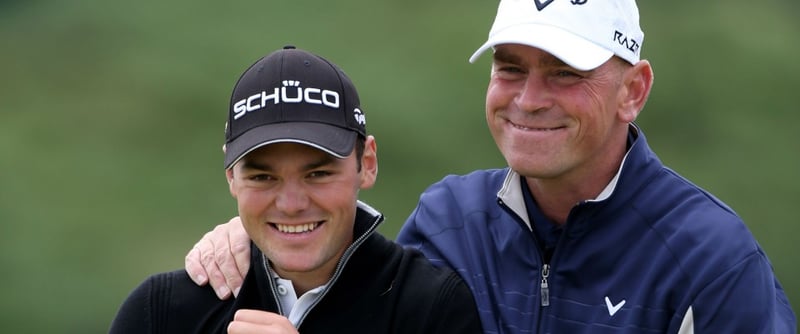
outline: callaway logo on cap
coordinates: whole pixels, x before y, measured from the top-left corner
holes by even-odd
[[[591,70],[601,65],[615,54],[633,65],[640,60],[640,51],[644,36],[639,26],[638,8],[634,0],[501,0],[488,40],[470,57],[470,62],[475,62],[484,51],[500,44],[524,44],[541,49],[553,55],[578,70]]]
[[[249,67],[239,79],[233,91],[226,130],[225,169],[230,168],[245,155],[260,147],[277,142],[295,142],[315,147],[339,158],[347,157],[352,152],[357,135],[366,136],[364,115],[360,108],[359,97],[353,84],[341,69],[323,58],[291,46],[287,46],[264,57]]]

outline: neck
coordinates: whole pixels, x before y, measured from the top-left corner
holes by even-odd
[[[321,266],[312,270],[297,270],[288,270],[285,268],[279,268],[270,261],[270,268],[281,278],[291,281],[297,296],[300,296],[310,290],[323,285],[327,283],[332,277],[339,259],[341,258],[342,254],[338,254],[335,258]]]
[[[579,168],[554,178],[542,178],[523,176],[532,194],[536,200],[543,214],[552,221],[560,225],[566,223],[570,212],[574,206],[584,201],[595,199],[608,185],[618,172],[627,150],[627,131],[624,136],[620,136],[611,146],[615,149],[599,154],[594,162],[583,164],[588,167]]]

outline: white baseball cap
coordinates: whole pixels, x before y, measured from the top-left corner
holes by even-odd
[[[639,25],[639,15],[637,6],[634,0],[500,0],[496,18],[490,31],[488,40],[470,57],[469,62],[475,62],[483,52],[500,44],[523,44],[541,49],[553,55],[578,70],[591,70],[605,63],[612,55],[616,55],[632,64],[639,62],[644,35]]]

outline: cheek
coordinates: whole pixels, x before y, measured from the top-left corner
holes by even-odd
[[[500,85],[490,83],[487,92],[485,100],[485,117],[490,130],[493,131],[497,121],[495,118],[498,112],[502,110],[508,109],[508,98],[505,96],[509,93],[499,86]]]
[[[607,95],[601,94],[604,92],[593,90],[573,92],[565,95],[571,98],[563,99],[560,103],[564,110],[568,110],[573,115],[577,118],[582,120],[581,125],[590,127],[606,123],[606,119],[613,116],[609,107],[609,100]]]
[[[493,110],[498,108],[505,103],[502,101],[504,100],[503,96],[506,91],[500,85],[493,81],[491,81],[488,86],[485,100],[486,102],[486,108],[487,114]]]
[[[235,190],[236,194],[235,197],[237,201],[239,211],[241,215],[247,215],[256,214],[269,204],[270,199],[262,192],[244,190],[240,189]]]
[[[226,174],[226,179],[228,184],[229,192],[235,199],[237,195],[236,192],[236,183],[235,179],[230,176],[230,174]]]

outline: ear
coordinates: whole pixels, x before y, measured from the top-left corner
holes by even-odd
[[[361,164],[362,168],[360,189],[369,189],[375,184],[378,172],[377,149],[377,145],[375,139],[372,135],[368,135],[365,141],[365,146],[363,155],[361,159]]]
[[[233,198],[237,197],[235,189],[235,182],[233,174],[233,171],[234,167],[232,167],[225,170],[225,172],[226,177],[229,187],[229,191]]]
[[[620,105],[619,116],[624,123],[629,123],[634,121],[644,106],[649,96],[653,82],[653,72],[651,66],[647,60],[642,60],[631,67],[626,68],[623,73],[623,86],[619,91],[619,97]]]

